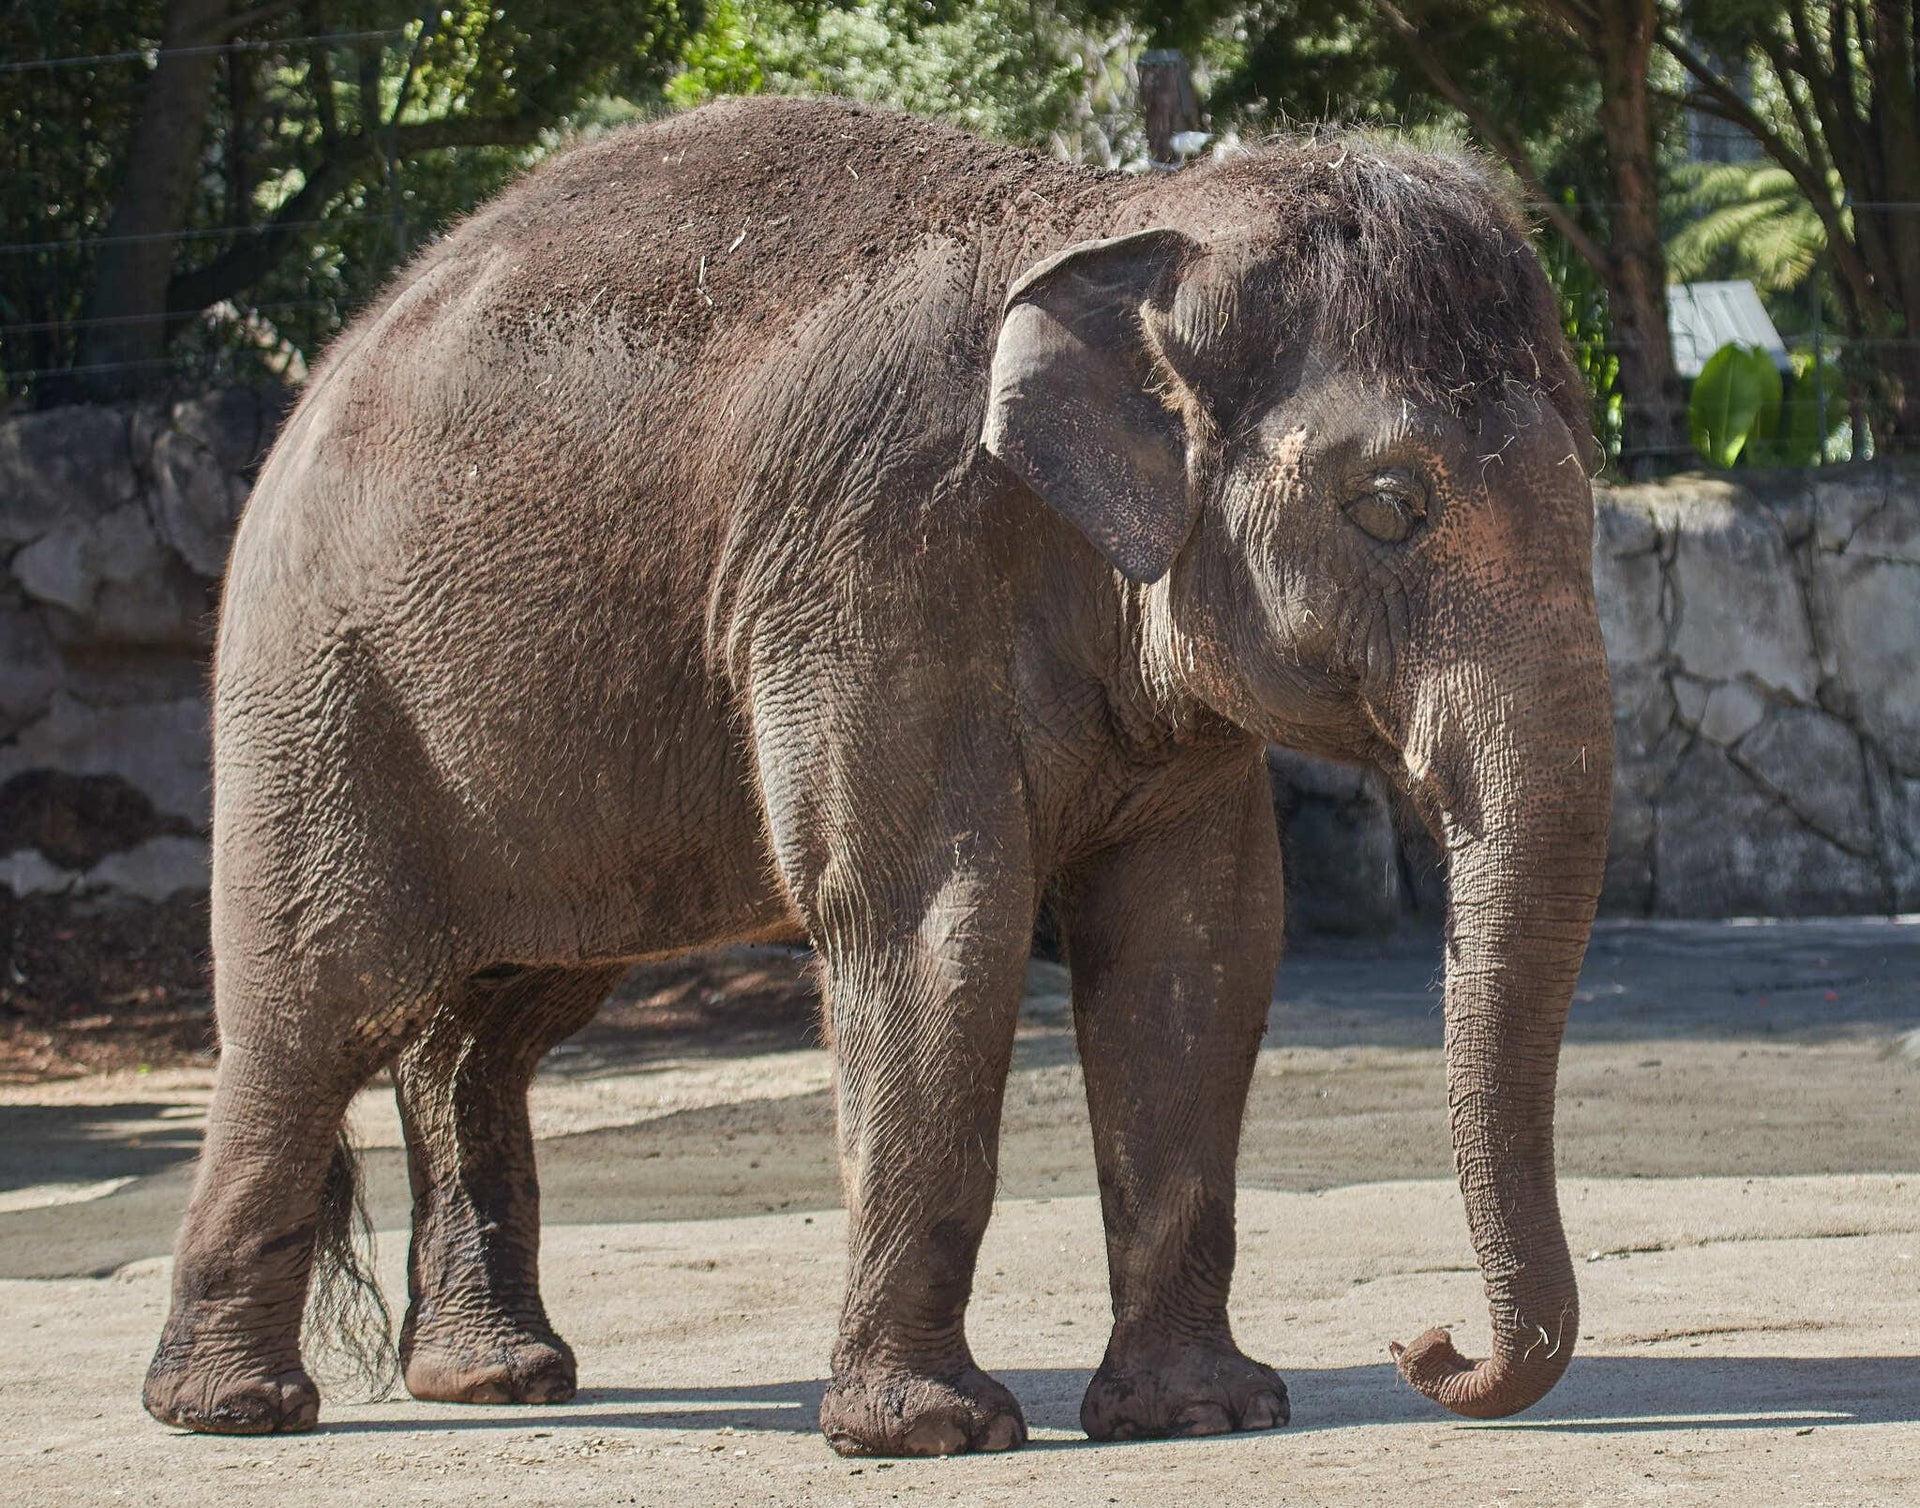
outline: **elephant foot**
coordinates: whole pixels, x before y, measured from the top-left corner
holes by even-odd
[[[312,1431],[319,1418],[319,1392],[309,1375],[297,1365],[251,1374],[173,1365],[165,1366],[157,1358],[143,1389],[142,1402],[149,1414],[164,1424],[206,1434],[253,1435]]]
[[[1122,1346],[1117,1337],[1091,1382],[1081,1405],[1081,1425],[1095,1441],[1211,1435],[1279,1427],[1290,1420],[1287,1387],[1274,1370],[1243,1355],[1229,1340],[1208,1343],[1162,1340]]]
[[[404,1383],[409,1393],[419,1401],[476,1404],[552,1404],[568,1402],[577,1390],[577,1367],[571,1348],[549,1329],[513,1332],[494,1337],[452,1334],[438,1335],[409,1326],[403,1336],[401,1351]]]
[[[1027,1428],[1018,1403],[1003,1385],[970,1363],[956,1373],[937,1375],[894,1368],[837,1369],[820,1406],[820,1427],[834,1450],[842,1455],[916,1457],[1013,1450],[1026,1443]]]

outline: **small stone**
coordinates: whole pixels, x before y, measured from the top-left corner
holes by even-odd
[[[201,576],[212,578],[222,575],[232,535],[250,488],[245,476],[225,464],[212,447],[177,429],[162,436],[154,445],[155,515],[169,545]]]
[[[162,562],[160,542],[143,506],[134,503],[102,515],[93,526],[90,550],[93,568],[101,581],[123,583],[138,580],[160,568]]]
[[[1390,805],[1371,775],[1353,768],[1278,749],[1269,752],[1269,768],[1281,826],[1289,924],[1299,931],[1349,935],[1376,935],[1391,931],[1400,921],[1399,842]]]
[[[1777,518],[1763,509],[1720,500],[1702,503],[1680,514],[1672,572],[1678,611],[1671,645],[1683,671],[1706,680],[1730,680],[1742,677],[1789,699],[1811,703],[1819,678],[1807,612]]]
[[[11,417],[0,425],[0,544],[25,544],[66,523],[81,522],[135,500],[137,480],[130,453],[128,424],[124,411],[98,406],[78,405]]]
[[[1603,508],[1596,516],[1593,568],[1597,607],[1610,664],[1635,665],[1655,661],[1665,648],[1666,626],[1662,617],[1663,579],[1661,561],[1652,548],[1652,529],[1641,514]],[[1630,553],[1616,552],[1603,526],[1626,517],[1647,525],[1647,547]]]
[[[1816,523],[1814,541],[1816,549],[1835,552],[1848,549],[1862,523],[1884,508],[1889,500],[1889,474],[1883,466],[1871,464],[1822,468],[1814,481]]]
[[[1904,770],[1920,772],[1920,606],[1920,566],[1853,556],[1851,552],[1840,556],[1818,555],[1814,563],[1821,610],[1833,645],[1836,676],[1848,692],[1860,726]]]
[[[72,888],[80,877],[76,872],[60,868],[49,861],[35,848],[20,848],[0,857],[0,881],[16,896],[44,893],[59,893]]]
[[[1875,839],[1859,739],[1846,724],[1811,708],[1776,708],[1739,744],[1735,756],[1738,763],[1784,800],[1810,826],[1857,853],[1872,853]]]
[[[1658,544],[1658,532],[1652,513],[1634,490],[1599,487],[1595,489],[1595,555],[1603,553],[1615,559],[1654,552]]]
[[[64,692],[55,693],[44,716],[27,726],[11,744],[0,748],[0,784],[29,769],[54,769],[76,774],[114,774],[146,793],[160,815],[184,817],[195,829],[205,830],[209,817],[210,717],[206,702],[198,697],[103,708],[86,707]]]
[[[1672,689],[1676,711],[1680,721],[1691,727],[1697,727],[1704,714],[1714,688],[1708,683],[1690,676],[1677,674],[1672,677]]]
[[[44,535],[15,554],[11,564],[12,573],[29,596],[38,601],[58,606],[76,615],[85,615],[91,608],[99,580],[91,557],[89,531],[82,526],[69,524]]]
[[[29,721],[44,712],[61,680],[62,667],[40,614],[30,609],[0,610],[0,738],[10,737]]]
[[[1659,882],[1652,909],[1656,915],[1691,917],[1824,915],[1883,910],[1883,890],[1876,864],[1833,843],[1743,772],[1721,748],[1698,739],[1686,751],[1658,799],[1654,867]]]
[[[1713,689],[1698,722],[1700,734],[1725,747],[1737,742],[1766,716],[1768,702],[1744,682],[1732,682]]]
[[[153,838],[129,850],[108,856],[85,874],[87,887],[107,890],[151,901],[160,901],[182,891],[203,892],[209,888],[211,864],[209,845],[205,839],[170,836]]]
[[[173,404],[169,417],[173,431],[206,449],[222,469],[233,474],[248,472],[257,465],[266,446],[282,395],[253,387],[227,387]]]

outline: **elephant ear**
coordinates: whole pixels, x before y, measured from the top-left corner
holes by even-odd
[[[1156,229],[1070,247],[1040,263],[1015,282],[1007,294],[993,362],[982,444],[1046,502],[1078,527],[1124,575],[1139,583],[1153,582],[1165,574],[1191,529],[1199,506],[1188,479],[1188,426],[1181,416],[1178,386],[1145,322],[1151,311],[1165,311],[1172,301],[1178,269],[1199,248],[1180,232]]]

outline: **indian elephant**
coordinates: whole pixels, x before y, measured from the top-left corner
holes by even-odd
[[[1016,1399],[973,1363],[963,1319],[994,1191],[999,1113],[1036,909],[1051,902],[1066,940],[1104,1211],[1114,1326],[1081,1414],[1096,1439],[1267,1428],[1289,1418],[1281,1378],[1237,1349],[1229,1324],[1237,1137],[1282,942],[1282,878],[1262,750],[1271,742],[1392,772],[1444,843],[1449,875],[1445,1038],[1458,1177],[1492,1309],[1492,1357],[1470,1364],[1435,1330],[1398,1355],[1411,1384],[1464,1415],[1504,1415],[1539,1400],[1567,1366],[1577,1328],[1575,1282],[1556,1204],[1552,1128],[1558,1045],[1601,882],[1610,803],[1611,709],[1591,584],[1584,395],[1519,213],[1473,162],[1344,136],[1281,141],[1169,175],[1120,176],[1055,163],[901,115],[833,103],[740,100],[626,130],[558,155],[423,253],[318,366],[265,466],[235,539],[216,650],[213,915],[219,1078],[145,1405],[158,1419],[204,1431],[300,1431],[318,1415],[299,1335],[315,1248],[334,1251],[353,1168],[336,1135],[353,1092],[385,1065],[395,1072],[416,1198],[401,1364],[417,1398],[480,1402],[566,1399],[576,1364],[542,1310],[528,1080],[545,1050],[586,1022],[630,961],[748,939],[809,939],[821,958],[850,1232],[849,1280],[820,1425],[842,1452],[923,1454],[1013,1448],[1027,1433]]]

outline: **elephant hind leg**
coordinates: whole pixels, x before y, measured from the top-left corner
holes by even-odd
[[[552,1403],[571,1399],[577,1383],[573,1353],[548,1322],[538,1284],[539,1197],[527,1100],[529,1081],[548,1050],[592,1019],[623,969],[529,969],[505,979],[475,979],[434,1014],[397,1062],[396,1079],[414,1200],[408,1311],[400,1339],[406,1387],[421,1400],[473,1403]]]
[[[305,1431],[318,1421],[319,1392],[301,1360],[301,1332],[317,1245],[348,1232],[354,1201],[351,1158],[344,1158],[339,1134],[353,1093],[378,1069],[412,1013],[362,1008],[361,1002],[315,1001],[298,988],[235,991],[233,969],[223,965],[216,983],[223,1043],[218,1077],[189,1205],[177,1245],[170,1311],[142,1393],[146,1409],[162,1422],[201,1432],[252,1434]]]

